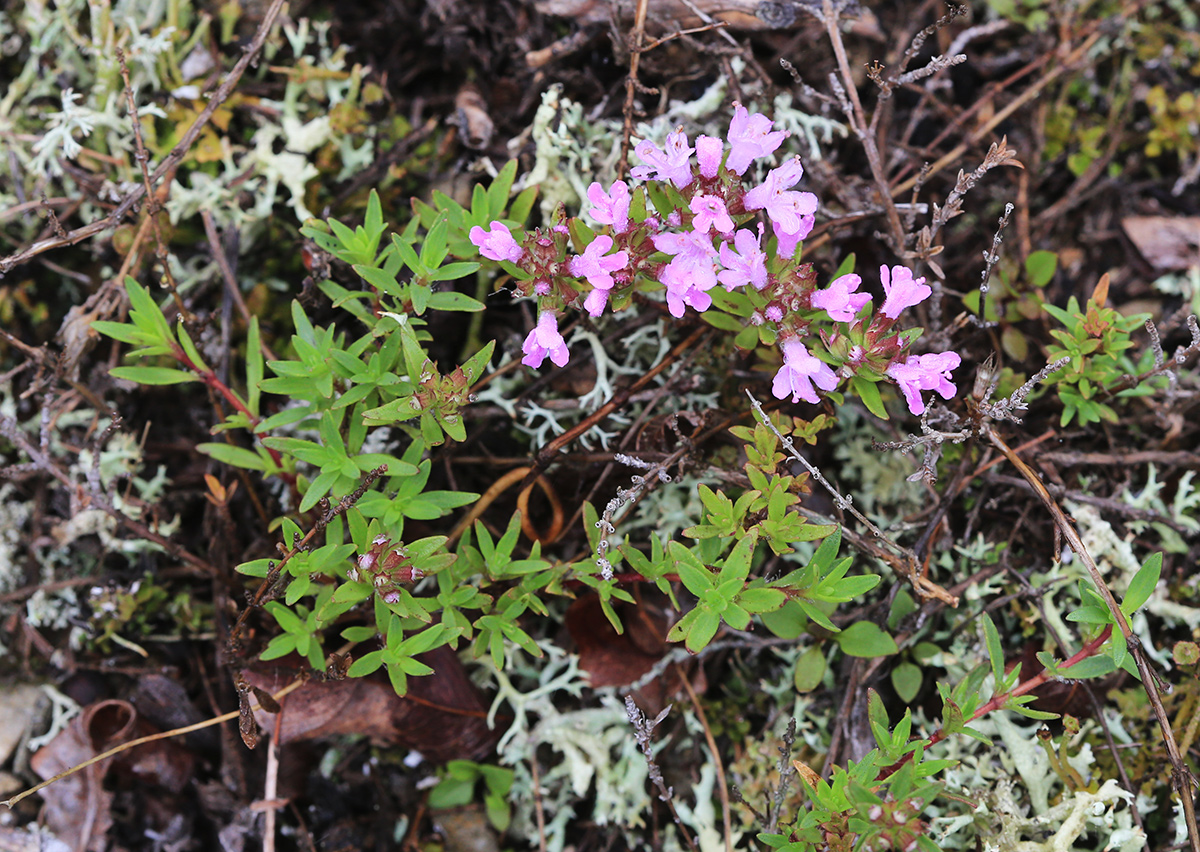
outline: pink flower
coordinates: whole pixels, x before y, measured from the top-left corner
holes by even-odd
[[[611,273],[625,267],[628,263],[628,252],[620,251],[612,255],[605,255],[613,246],[613,238],[607,235],[597,235],[585,249],[584,254],[571,258],[568,267],[572,275],[585,278],[596,288],[611,289],[614,283]]]
[[[690,161],[690,156],[695,150],[687,144],[687,137],[682,129],[678,129],[667,136],[665,153],[647,139],[636,145],[635,153],[646,165],[636,167],[631,170],[631,175],[638,179],[652,178],[662,181],[669,180],[679,188],[687,187],[693,180]]]
[[[800,229],[794,233],[788,233],[784,231],[778,222],[772,222],[772,229],[777,239],[776,257],[788,259],[794,258],[798,244],[809,235],[815,223],[815,218],[811,216],[802,216]]]
[[[774,378],[772,392],[777,399],[784,399],[791,393],[793,402],[803,399],[811,403],[819,402],[814,386],[827,391],[836,387],[838,380],[832,369],[826,364],[810,354],[801,341],[793,339],[783,343],[784,361],[783,365]]]
[[[719,251],[720,262],[726,268],[717,274],[718,279],[728,292],[750,283],[756,290],[762,290],[767,283],[766,255],[759,246],[762,230],[761,224],[758,236],[748,229],[738,230],[734,237],[735,250],[726,244],[721,245]]]
[[[735,226],[728,212],[724,201],[719,197],[712,195],[698,195],[691,200],[689,208],[694,215],[692,226],[698,232],[707,234],[714,225],[718,231],[724,234],[732,232]]]
[[[708,235],[693,231],[678,234],[674,233],[659,234],[653,237],[656,249],[675,256],[660,274],[659,279],[666,289],[666,299],[670,313],[677,318],[683,315],[687,305],[701,312],[711,306],[712,300],[706,291],[717,285],[715,266],[717,254]]]
[[[556,315],[551,311],[542,311],[539,316],[538,323],[525,339],[522,349],[524,356],[521,363],[534,368],[539,368],[548,354],[555,365],[562,367],[567,364],[569,357],[569,350],[557,327]]]
[[[776,322],[780,322],[783,317],[783,312],[782,307],[777,304],[770,304],[765,310],[765,315],[766,319]]]
[[[932,291],[930,287],[924,284],[925,277],[914,279],[912,271],[903,266],[892,266],[890,272],[887,266],[880,266],[880,275],[886,296],[881,312],[884,316],[895,320],[905,308],[917,305],[930,296]]]
[[[701,176],[707,179],[711,179],[717,176],[723,155],[723,143],[721,139],[705,135],[699,135],[696,141],[696,155],[699,163]]]
[[[588,187],[587,196],[593,206],[590,213],[598,223],[612,225],[615,233],[622,233],[628,228],[631,197],[628,185],[622,179],[613,183],[608,193],[605,193],[599,182],[594,182]]]
[[[825,310],[832,320],[842,322],[853,322],[859,310],[872,298],[866,293],[855,293],[861,282],[861,277],[853,273],[837,277],[827,289],[815,291],[811,298],[812,308]]]
[[[794,157],[783,165],[769,172],[765,182],[746,193],[743,203],[747,210],[764,209],[778,227],[776,231],[791,235],[807,234],[803,217],[812,217],[818,205],[817,197],[811,193],[790,191],[790,188],[803,176],[803,167],[799,157]],[[802,239],[802,235],[795,238]]]
[[[469,233],[469,239],[480,251],[485,258],[497,261],[507,260],[516,264],[525,252],[512,236],[508,228],[501,221],[491,221],[490,230],[486,231],[480,226],[473,227]]]
[[[624,250],[611,255],[604,255],[613,245],[613,239],[607,235],[597,235],[586,248],[583,255],[573,257],[569,263],[569,270],[574,276],[586,278],[594,288],[585,300],[584,307],[591,316],[599,316],[606,304],[611,290],[615,283],[610,273],[624,268],[628,262],[628,253]]]
[[[934,390],[946,400],[953,398],[957,391],[956,386],[950,381],[950,372],[958,367],[961,362],[960,356],[953,352],[944,352],[923,355],[909,356],[904,362],[892,364],[885,373],[896,381],[904,395],[910,412],[916,416],[925,412],[925,406],[920,394],[921,390]]]
[[[789,133],[782,131],[771,131],[773,124],[769,118],[760,114],[751,115],[741,104],[735,104],[735,112],[729,127],[728,137],[731,147],[731,151],[725,166],[732,172],[742,175],[754,159],[768,155],[775,151]]]
[[[596,287],[587,296],[584,301],[583,306],[586,312],[593,317],[597,317],[602,313],[611,293],[611,289]]]

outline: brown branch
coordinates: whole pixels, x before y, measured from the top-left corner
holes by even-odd
[[[847,116],[863,148],[887,218],[893,250],[898,254],[904,249],[904,229],[897,209],[893,199],[894,193],[890,188],[876,141],[859,97],[838,24],[839,16],[831,0],[823,0],[821,18],[832,46],[843,85],[849,98],[850,109]]]
[[[656,376],[686,353],[690,355],[701,349],[698,345],[701,338],[710,333],[712,329],[704,325],[675,347],[655,366],[628,388],[617,394],[586,419],[557,437],[538,453],[535,461],[522,483],[522,491],[533,483],[537,476],[541,474],[555,458],[557,451],[600,422],[626,403],[633,395],[641,390],[653,380]]]
[[[66,486],[70,495],[74,498],[81,493],[87,496],[91,504],[100,509],[139,537],[157,544],[173,556],[211,576],[216,576],[216,569],[209,563],[116,508],[103,492],[86,484],[78,482],[60,468],[51,457],[30,442],[15,419],[0,414],[0,433],[30,458],[37,469],[52,476]]]
[[[179,165],[215,112],[229,97],[247,68],[255,61],[267,38],[283,5],[284,0],[272,0],[250,44],[245,48],[242,56],[209,100],[205,108],[151,175],[151,180],[156,183]],[[117,226],[146,194],[146,184],[134,187],[108,217],[63,234],[36,242],[27,248],[0,260],[0,277],[19,265],[49,250],[66,245],[73,245]]]

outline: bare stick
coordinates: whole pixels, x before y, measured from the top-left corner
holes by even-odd
[[[672,705],[667,706],[652,720],[648,719],[636,704],[631,695],[625,695],[625,704],[627,715],[634,728],[636,741],[647,762],[649,778],[658,790],[660,800],[666,804],[688,848],[694,852],[698,852],[698,847],[678,814],[673,801],[673,788],[667,786],[660,768],[655,761],[652,743],[653,730],[667,717]]]
[[[847,116],[864,149],[888,222],[893,250],[898,253],[904,249],[904,230],[883,167],[881,157],[856,88],[839,27],[839,16],[831,0],[823,0],[823,11],[821,16],[834,52],[842,82],[851,108],[847,112]]]

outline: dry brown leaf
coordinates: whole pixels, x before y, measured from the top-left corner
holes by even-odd
[[[75,849],[102,850],[107,845],[105,836],[112,824],[110,809],[114,795],[104,789],[104,778],[111,772],[124,777],[140,791],[155,786],[178,794],[191,779],[194,761],[191,753],[172,740],[159,740],[128,750],[54,782],[39,793],[45,803],[44,821],[55,836]],[[158,732],[156,728],[139,716],[132,704],[117,699],[91,703],[51,741],[32,756],[30,766],[43,780],[72,768],[119,744]]]
[[[665,608],[665,598],[655,592],[643,594],[640,606],[614,600],[614,607],[626,631],[619,635],[603,613],[598,596],[591,594],[580,597],[569,607],[565,621],[580,658],[580,668],[587,672],[592,686],[627,686],[649,673],[671,648],[665,638],[671,624]],[[671,667],[659,677],[633,692],[635,700],[649,716],[655,715],[672,700],[682,688],[680,667]],[[703,671],[689,664],[686,668],[694,670],[693,683],[698,691],[704,691]]]
[[[454,651],[444,646],[418,658],[436,671],[432,676],[409,678],[409,695],[398,698],[385,676],[308,682],[283,699],[280,714],[274,715],[257,709],[254,716],[260,726],[273,734],[278,724],[280,744],[346,734],[366,735],[373,743],[415,749],[436,763],[454,759],[478,759],[490,753],[497,736],[486,724],[487,705],[478,689],[472,684]],[[246,683],[275,693],[294,678],[294,671],[279,670],[270,672],[245,672]]]
[[[1160,271],[1182,270],[1200,263],[1200,217],[1133,216],[1122,219],[1122,224],[1131,241],[1151,266]]]

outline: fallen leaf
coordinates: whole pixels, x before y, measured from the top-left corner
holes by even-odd
[[[626,631],[618,634],[606,617],[596,594],[582,595],[568,607],[565,623],[580,656],[580,668],[587,672],[592,687],[626,686],[637,681],[652,670],[673,647],[665,640],[670,624],[665,598],[656,592],[643,592],[640,606],[616,600],[613,605]],[[654,716],[682,690],[681,666],[671,666],[659,677],[633,691],[635,700],[649,716]],[[682,668],[692,672],[691,679],[698,693],[705,690],[703,670],[688,660]]]
[[[499,734],[486,726],[487,703],[467,675],[454,651],[444,646],[418,658],[436,671],[432,676],[409,678],[409,695],[398,697],[385,676],[309,682],[283,698],[279,715],[255,709],[257,723],[273,735],[279,724],[279,744],[347,734],[365,735],[375,744],[415,749],[435,763],[455,759],[479,759],[489,754]],[[247,672],[243,673],[247,684],[275,693],[293,680],[295,669]]]
[[[1122,225],[1133,244],[1152,267],[1159,271],[1183,270],[1200,263],[1200,217],[1135,216],[1122,219]]]

